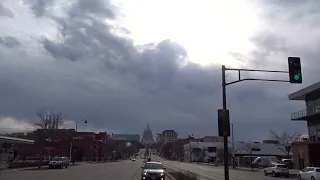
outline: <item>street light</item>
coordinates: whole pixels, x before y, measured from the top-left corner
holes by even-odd
[[[81,122],[87,123],[87,120],[85,119],[81,120],[76,121],[76,133],[77,131],[78,123]]]

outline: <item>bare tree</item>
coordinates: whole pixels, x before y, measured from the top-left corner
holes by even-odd
[[[58,113],[52,112],[48,112],[44,110],[43,110],[36,112],[36,114],[39,118],[39,121],[33,124],[38,128],[41,129],[58,129],[63,125],[63,121],[65,116],[62,112],[56,112]]]
[[[250,166],[252,171],[255,169],[253,169],[252,160],[252,147],[251,143],[245,143],[243,147],[243,150],[249,154],[250,159],[249,166]]]
[[[299,133],[295,132],[292,133],[288,132],[277,133],[273,130],[270,130],[270,132],[272,139],[278,141],[278,143],[276,144],[281,151],[282,151],[287,155],[285,156],[290,156],[291,146],[292,142],[297,139],[300,135]]]

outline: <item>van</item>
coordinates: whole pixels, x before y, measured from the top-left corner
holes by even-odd
[[[252,166],[254,167],[258,167],[256,168],[261,167],[263,167],[264,168],[268,166],[269,163],[270,165],[271,161],[269,159],[262,157],[258,157],[252,162]]]

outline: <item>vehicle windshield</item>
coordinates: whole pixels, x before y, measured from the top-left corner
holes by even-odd
[[[62,161],[62,157],[56,157],[52,160],[55,161]]]
[[[277,165],[278,168],[287,168],[287,166],[285,165]]]
[[[316,169],[316,172],[320,172],[320,169]]]
[[[269,179],[274,173],[288,176],[305,168],[320,176],[320,162],[318,146],[320,142],[320,0],[197,0],[170,0],[0,0],[0,180],[131,180],[135,179],[144,180],[156,178],[170,179],[166,174],[186,180],[200,179],[239,180]],[[23,170],[10,170],[15,168],[23,168]],[[251,171],[260,171],[253,175]]]
[[[157,163],[146,163],[144,167],[144,169],[163,169],[163,166],[161,164]]]

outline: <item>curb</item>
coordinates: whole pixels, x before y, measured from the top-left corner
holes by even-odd
[[[167,174],[166,174],[169,179],[172,180],[176,180],[171,174],[167,172]]]

